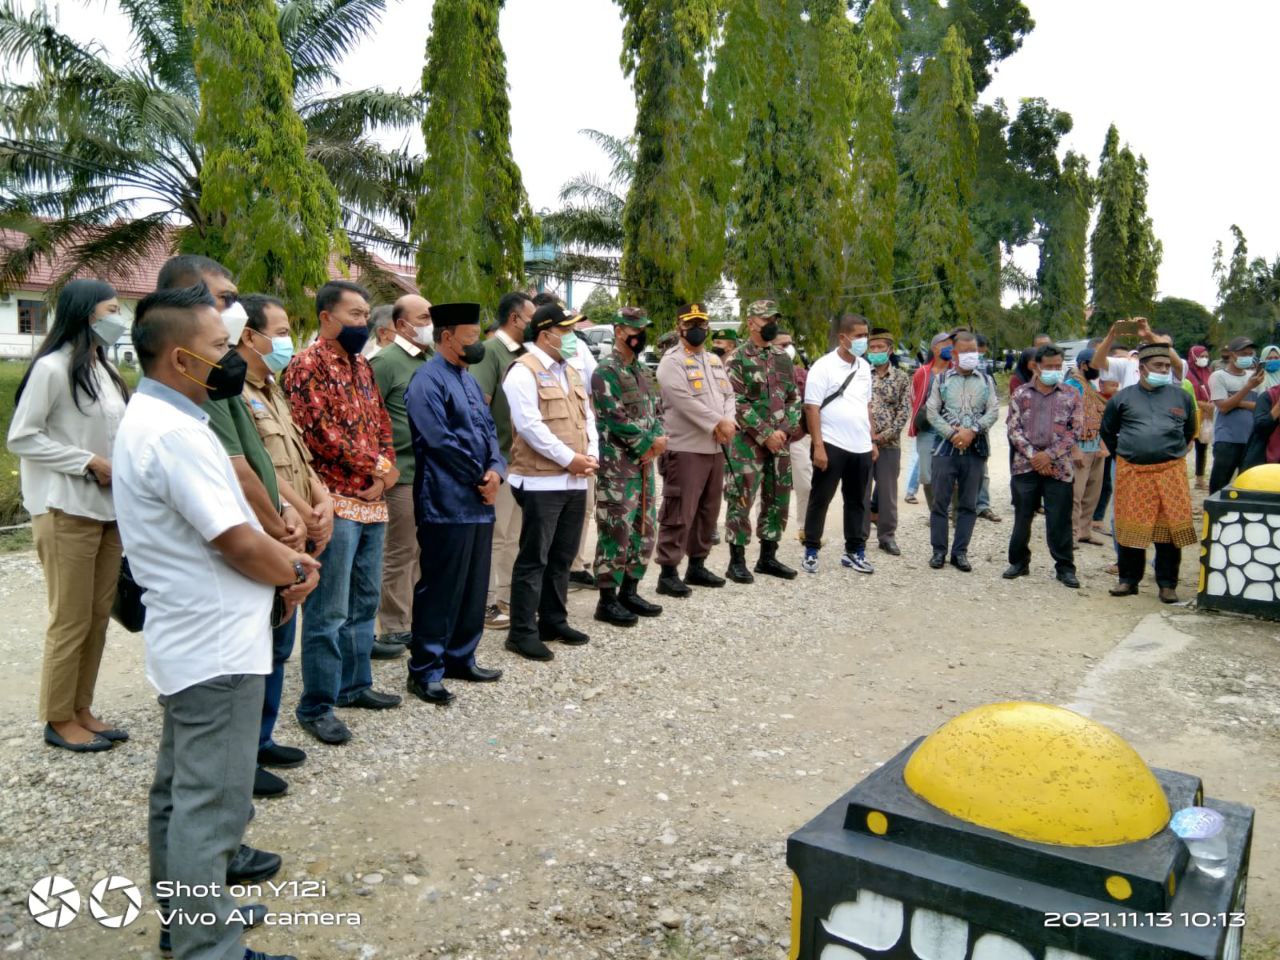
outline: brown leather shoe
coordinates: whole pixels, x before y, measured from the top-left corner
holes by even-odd
[[[1163,587],[1159,589],[1159,601],[1166,604],[1172,604],[1180,602],[1175,588],[1165,588]]]
[[[1138,595],[1139,591],[1137,584],[1133,584],[1121,582],[1109,590],[1109,594],[1114,597],[1125,597]]]

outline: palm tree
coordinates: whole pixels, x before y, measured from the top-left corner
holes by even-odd
[[[184,21],[184,0],[118,0],[131,25],[136,59],[123,68],[110,63],[100,44],[80,44],[59,30],[42,7],[24,14],[13,0],[0,1],[0,61],[14,67],[30,63],[35,77],[30,82],[0,81],[0,226],[25,234],[25,241],[0,253],[0,290],[19,284],[35,262],[57,251],[64,269],[55,286],[81,272],[127,267],[171,242],[170,231],[180,223],[178,248],[186,236],[202,235],[207,226],[200,208],[201,151],[195,140],[200,95],[193,64],[193,32]],[[307,128],[309,154],[324,168],[340,195],[353,263],[366,283],[385,290],[394,284],[373,258],[375,248],[409,259],[408,234],[421,167],[421,157],[379,146],[369,135],[377,127],[405,127],[421,120],[418,98],[376,88],[334,95],[334,64],[377,25],[387,0],[280,0],[278,21],[281,38],[293,61],[295,105]]]
[[[558,275],[582,275],[607,281],[616,280],[623,242],[623,213],[627,193],[634,175],[636,162],[634,139],[615,136],[591,129],[581,131],[602,149],[612,164],[608,175],[602,178],[591,172],[580,173],[565,183],[560,190],[559,198],[564,207],[542,218],[543,238],[561,247],[555,270]]]

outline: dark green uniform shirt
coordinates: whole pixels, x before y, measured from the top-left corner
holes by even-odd
[[[396,466],[400,473],[397,485],[413,484],[416,467],[405,397],[405,392],[415,373],[427,358],[427,354],[420,350],[415,354],[406,349],[400,337],[381,350],[369,361],[392,426],[392,436],[396,457]]]
[[[495,423],[500,450],[504,458],[510,463],[513,434],[509,405],[501,385],[509,367],[526,351],[522,343],[513,351],[502,335],[496,335],[484,342],[485,357],[481,362],[470,367],[470,371],[479,385],[483,394],[490,398],[490,410]]]
[[[201,407],[209,417],[209,425],[230,457],[243,456],[264,485],[273,504],[279,511],[281,504],[276,474],[272,459],[265,447],[257,430],[253,416],[245,402],[240,396],[228,400],[208,401]]]

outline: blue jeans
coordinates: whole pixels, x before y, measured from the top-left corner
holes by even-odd
[[[920,461],[918,447],[914,442],[910,446],[910,454],[908,470],[909,471],[906,490],[908,496],[916,496],[920,483]]]
[[[918,431],[915,445],[918,458],[917,463],[918,479],[921,484],[932,487],[932,472],[933,452],[939,438],[937,433],[931,430]]]
[[[272,630],[272,646],[273,652],[272,671],[265,679],[264,700],[259,740],[259,750],[266,749],[273,744],[272,735],[278,716],[282,696],[284,680],[284,665],[292,654],[296,636],[297,616],[296,611],[287,622]]]
[[[372,685],[371,654],[375,637],[375,620],[379,604],[386,523],[362,523],[335,517],[332,537],[322,556],[318,587],[303,602],[302,672],[303,693],[295,714],[300,722],[311,721],[332,713],[334,707],[348,704]]]

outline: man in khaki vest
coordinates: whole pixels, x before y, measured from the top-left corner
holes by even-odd
[[[588,481],[598,470],[598,439],[587,386],[568,361],[586,344],[579,344],[572,327],[580,318],[552,303],[537,308],[530,323],[536,338],[525,353],[509,367],[502,386],[510,407],[513,435],[508,480],[513,495],[523,514],[519,550],[511,576],[510,627],[506,647],[532,660],[550,660],[554,655],[545,642],[557,640],[569,645],[587,644],[589,636],[568,626],[566,604],[570,568],[579,549],[585,513]]]

